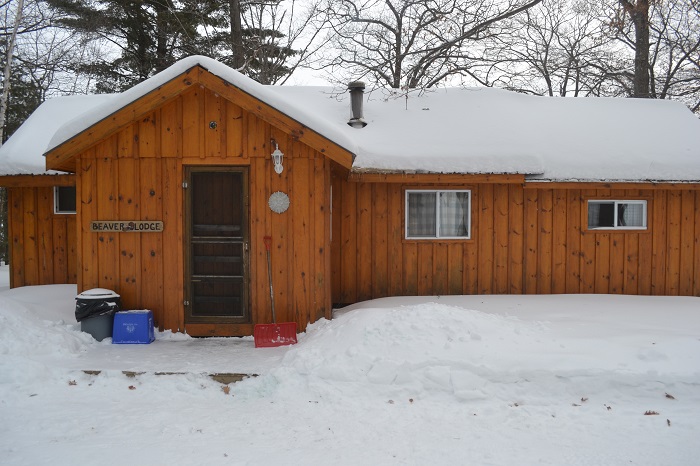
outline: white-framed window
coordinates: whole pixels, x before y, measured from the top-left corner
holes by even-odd
[[[76,214],[76,187],[58,187],[54,187],[54,214]]]
[[[599,229],[614,230],[637,229],[647,229],[647,200],[588,200],[588,230]]]
[[[471,191],[467,190],[406,190],[405,201],[405,238],[410,239],[470,239],[471,201]]]

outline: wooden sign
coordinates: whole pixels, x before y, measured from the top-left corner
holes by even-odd
[[[135,232],[139,233],[152,232],[163,232],[163,221],[90,221],[90,232]]]

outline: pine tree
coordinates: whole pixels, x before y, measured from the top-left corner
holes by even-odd
[[[26,74],[21,66],[17,65],[13,67],[11,78],[11,93],[9,94],[8,105],[3,135],[3,143],[10,137],[44,100],[44,91],[34,83],[23,78]]]
[[[286,11],[281,11],[281,0],[275,0],[267,2],[240,0],[222,0],[221,9],[228,12],[228,24],[230,31],[220,32],[216,37],[221,48],[218,58],[223,62],[263,84],[273,84],[292,72],[286,64],[287,59],[299,53],[283,41],[286,36],[279,30],[284,23]]]
[[[254,79],[263,84],[272,84],[291,72],[285,64],[287,58],[297,54],[297,51],[290,47],[279,44],[279,40],[286,36],[277,30],[259,28],[261,29],[247,29],[243,31],[244,40],[246,41],[249,57],[247,74]]]
[[[96,77],[99,81],[95,88],[96,92],[112,92],[125,90],[155,74],[180,59],[193,54],[211,54],[215,45],[200,32],[226,24],[216,1],[212,0],[95,0],[47,0],[52,7],[63,15],[60,25],[83,34],[85,41],[98,40],[109,42],[120,53],[116,58],[81,65],[81,71]]]

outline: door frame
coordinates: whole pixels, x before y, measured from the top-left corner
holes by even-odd
[[[184,319],[185,329],[188,325],[207,324],[221,325],[240,324],[252,324],[252,313],[250,307],[250,223],[249,200],[250,196],[249,185],[249,166],[192,165],[184,166],[185,192],[184,226],[183,235],[184,267],[183,273],[184,287]],[[243,204],[242,208],[243,216],[242,226],[243,232],[243,290],[244,294],[242,306],[244,313],[244,317],[225,317],[213,316],[191,317],[193,303],[192,298],[192,286],[191,277],[193,272],[192,249],[192,231],[193,227],[192,218],[192,173],[219,173],[229,172],[242,173]]]

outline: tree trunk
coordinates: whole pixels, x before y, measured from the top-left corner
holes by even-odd
[[[3,141],[6,116],[8,105],[10,86],[11,71],[13,56],[13,52],[17,34],[21,21],[23,13],[24,0],[19,0],[16,12],[14,25],[10,39],[7,46],[6,62],[4,69],[4,76],[2,94],[0,98],[0,146],[2,145]]]
[[[240,70],[244,67],[245,61],[243,43],[241,20],[241,15],[240,0],[229,0],[231,32],[231,45],[233,56],[232,65],[234,69]]]
[[[620,0],[621,4],[630,17],[635,29],[635,54],[634,67],[633,90],[633,97],[642,98],[650,98],[650,93],[649,38],[650,34],[649,15],[649,0],[637,0],[636,4],[633,4],[627,0]]]
[[[170,64],[168,54],[168,32],[171,12],[168,10],[167,6],[154,2],[156,13],[156,53],[155,74],[167,68]]]
[[[0,260],[5,262],[5,264],[9,264],[8,245],[8,236],[9,232],[7,214],[7,188],[0,188],[0,223],[1,221],[0,230]]]

